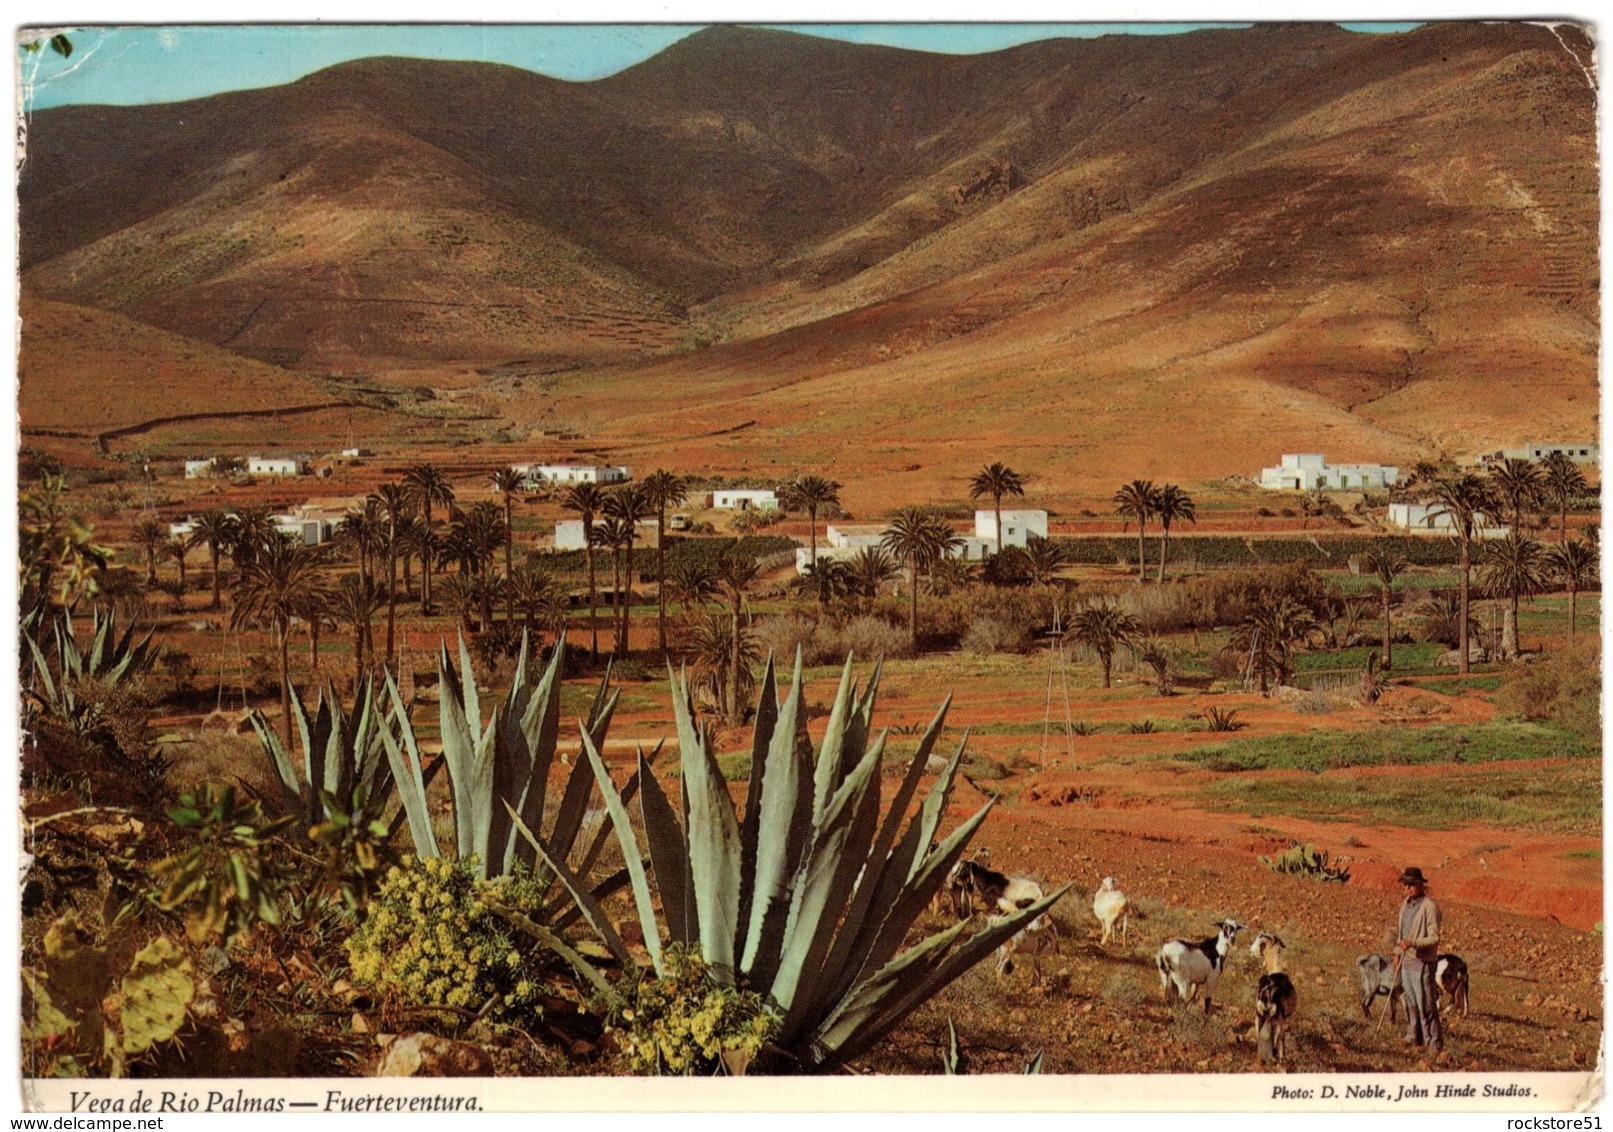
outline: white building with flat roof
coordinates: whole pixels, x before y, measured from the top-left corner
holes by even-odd
[[[1027,547],[1030,537],[1047,538],[1047,512],[1043,510],[1005,510],[1001,512],[1003,545],[1022,548]],[[996,512],[989,509],[977,509],[975,513],[975,537],[995,544],[997,537]]]
[[[558,486],[589,484],[602,485],[629,481],[632,471],[626,466],[596,465],[534,464],[518,464],[511,466],[514,471],[524,476],[528,483],[534,485],[542,483]]]
[[[217,474],[217,465],[215,456],[201,459],[187,459],[184,463],[185,479],[208,478]]]
[[[583,519],[557,520],[552,544],[556,551],[586,550]],[[635,527],[635,546],[653,548],[656,544],[657,526],[655,519],[639,520]],[[602,518],[596,518],[593,523],[596,530],[607,521]]]
[[[1532,443],[1517,449],[1504,449],[1501,453],[1502,458],[1520,458],[1538,462],[1546,459],[1554,453],[1564,453],[1576,463],[1595,464],[1599,462],[1599,444],[1583,442],[1580,443]]]
[[[776,510],[779,505],[776,492],[770,489],[727,489],[713,491],[713,509],[724,510]]]
[[[246,470],[248,475],[292,477],[308,473],[311,458],[306,454],[292,454],[281,456],[264,456],[252,455],[247,457]]]
[[[1452,515],[1438,502],[1419,503],[1390,503],[1388,510],[1388,523],[1409,533],[1455,536],[1456,528]],[[1494,522],[1481,512],[1476,515],[1476,537],[1484,539],[1504,538],[1509,532],[1509,527]]]
[[[1282,455],[1280,465],[1262,469],[1259,481],[1261,487],[1270,490],[1352,490],[1385,489],[1398,481],[1398,467],[1366,463],[1328,465],[1321,453],[1292,453]]]

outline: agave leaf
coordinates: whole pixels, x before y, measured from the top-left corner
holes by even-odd
[[[630,873],[625,867],[611,874],[591,889],[590,894],[596,903],[602,904],[606,899],[630,885]],[[582,912],[573,902],[561,912],[551,915],[551,921],[555,931],[563,931],[582,917]]]
[[[418,748],[412,725],[395,682],[389,673],[385,677],[385,685],[391,701],[393,718],[398,727],[400,737],[394,737],[391,728],[381,728],[380,733],[404,814],[407,818],[417,855],[422,858],[436,858],[440,856],[430,819]]]
[[[604,822],[600,826],[577,871],[578,875],[585,877],[590,876],[607,841],[613,834],[612,823]],[[627,779],[619,792],[624,806],[629,805],[636,794],[639,784],[636,774]],[[647,757],[647,761],[653,764],[663,747],[663,742],[658,742]]]
[[[582,730],[583,746],[593,770],[624,857],[624,863],[630,874],[635,903],[645,944],[658,977],[664,974],[659,934],[651,893],[628,810],[600,756],[586,730]]]
[[[698,943],[696,918],[689,914],[693,890],[685,834],[665,793],[640,753],[638,766],[640,809],[655,880],[671,940],[679,944]]]
[[[478,725],[481,718],[479,691],[476,685],[472,661],[462,631],[457,631],[458,650],[460,659],[460,671],[463,675],[463,690],[465,714]]]
[[[827,1050],[835,1049],[907,989],[935,970],[953,944],[969,927],[967,920],[931,935],[887,963],[871,978],[858,984],[840,998],[839,1002],[812,1034],[812,1047]]]
[[[684,796],[688,814],[688,841],[703,959],[713,968],[717,978],[731,985],[736,975],[735,939],[738,911],[740,848],[738,824],[731,795],[714,755],[707,748],[695,729],[686,682],[676,681],[673,687],[674,712],[679,736]]]
[[[286,813],[303,814],[307,807],[291,759],[286,751],[278,730],[269,724],[261,712],[255,710],[247,716],[264,750],[268,755],[275,768]]]
[[[739,967],[757,987],[771,986],[777,970],[795,875],[809,844],[809,801],[803,790],[808,764],[796,754],[795,733],[803,696],[801,670],[797,668],[783,706],[775,713],[769,733],[759,808],[748,802],[748,808],[758,809],[752,901]]]
[[[461,859],[468,858],[477,852],[473,832],[473,817],[467,795],[471,792],[477,737],[467,719],[464,691],[444,645],[439,650],[439,729],[454,802],[457,850]]]
[[[816,833],[811,855],[796,886],[778,975],[772,986],[774,1000],[786,1011],[780,1041],[787,1044],[819,1019],[833,1000],[826,997],[827,985],[822,976],[822,965],[863,868],[869,844],[878,826],[880,748],[871,749],[839,788],[826,809],[824,826]],[[847,923],[844,930],[855,933],[859,925]]]
[[[601,995],[613,1004],[620,1005],[621,998],[594,966],[569,946],[560,936],[490,896],[484,895],[480,898],[489,908],[515,926],[531,935],[566,961]]]
[[[967,743],[971,731],[965,730],[956,750],[933,784],[914,820],[919,835],[918,840],[921,856],[935,841],[936,833],[944,816]],[[917,868],[922,856],[915,858],[913,868]]]
[[[870,908],[888,908],[894,900],[896,889],[907,878],[912,858],[900,859],[893,846],[902,822],[944,723],[951,701],[949,694],[922,736],[890,806],[880,831],[869,851],[853,903],[846,915],[847,928],[839,934],[833,951],[825,964],[825,972],[847,972],[852,957],[859,945],[869,946],[884,916],[869,916]],[[882,735],[879,743],[883,745],[886,737]]]
[[[509,806],[514,825],[519,834],[531,844],[537,853],[550,867],[566,888],[589,926],[624,966],[631,968],[635,966],[623,941],[612,925],[608,915],[591,894],[585,882],[555,858]]]
[[[848,654],[826,728],[825,735],[817,755],[814,780],[813,824],[819,825],[828,802],[839,784],[839,770],[842,751],[845,745],[846,731],[855,689],[853,678],[853,657]]]
[[[1071,887],[1067,884],[1029,907],[995,921],[974,935],[901,995],[889,1000],[884,1008],[836,1045],[824,1042],[832,1050],[825,1066],[842,1064],[860,1055],[898,1026],[907,1016],[947,985],[1053,906]],[[870,981],[878,981],[883,972]]]
[[[754,892],[764,773],[769,748],[778,717],[778,704],[773,656],[769,652],[758,698],[752,742],[752,754],[744,815],[740,825],[741,860],[740,871],[740,886],[737,921],[742,927],[749,924]],[[748,941],[738,941],[741,954],[748,952]],[[798,673],[802,662],[801,650],[798,645],[796,667]],[[742,968],[749,970],[748,966],[742,962]]]
[[[531,691],[520,719],[520,732],[528,755],[525,781],[519,785],[517,806],[521,816],[530,828],[541,824],[546,802],[548,780],[559,735],[559,699],[560,673],[563,669],[564,639],[557,643],[549,663],[536,688]],[[495,844],[504,846],[502,871],[507,873],[516,855],[517,845],[526,846],[514,838],[512,830],[506,826],[502,831],[495,826],[493,837]],[[524,630],[517,677],[522,682],[511,687],[524,687],[524,675],[529,642]],[[512,702],[512,718],[515,706]]]
[[[874,934],[855,941],[840,979],[841,988],[849,987],[866,972],[880,967],[896,954],[911,927],[940,887],[970,839],[985,819],[994,803],[989,802],[944,840],[934,853],[922,853],[921,826],[912,822],[902,848],[915,854],[918,858],[905,882],[896,884],[893,892],[891,882],[899,881],[902,875],[894,866],[887,871],[886,881],[871,906],[880,921]]]

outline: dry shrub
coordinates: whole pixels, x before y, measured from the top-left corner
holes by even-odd
[[[798,616],[773,616],[762,619],[755,624],[753,631],[759,645],[764,652],[773,655],[777,661],[787,660],[794,657],[798,648],[802,650],[808,664],[820,663],[814,641],[819,625],[814,619]]]
[[[1030,633],[1024,625],[993,616],[976,617],[962,638],[961,645],[966,652],[977,655],[988,655],[1000,652],[1023,653],[1029,650],[1031,642]]]
[[[1110,978],[1104,986],[1101,995],[1104,1001],[1110,1005],[1125,1008],[1136,1007],[1150,1000],[1152,996],[1139,980],[1134,977],[1117,973]]]
[[[1585,738],[1595,738],[1601,734],[1600,706],[1601,683],[1599,643],[1592,637],[1572,647],[1550,653],[1542,660],[1532,664],[1515,664],[1509,668],[1495,694],[1495,703],[1504,715],[1533,721],[1554,723]]]
[[[877,617],[863,616],[853,619],[840,629],[835,654],[842,659],[848,652],[864,658],[895,658],[912,656],[911,639],[907,631]]]

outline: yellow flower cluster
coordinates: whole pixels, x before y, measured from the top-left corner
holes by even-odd
[[[539,887],[525,876],[489,881],[477,879],[473,862],[408,857],[388,871],[368,906],[363,921],[346,943],[353,977],[413,1006],[444,1006],[474,1011],[493,998],[495,1016],[536,1015],[547,988],[534,949],[524,947],[481,899],[483,893],[495,893],[500,901],[536,919],[543,918]]]
[[[719,984],[698,953],[675,945],[664,954],[665,975],[661,978],[647,977],[625,990],[626,1005],[608,1027],[617,1035],[626,1061],[634,1072],[669,1075],[709,1074],[715,1071],[722,1052],[738,1050],[753,1058],[776,1034],[780,1020],[768,1010],[761,995]]]

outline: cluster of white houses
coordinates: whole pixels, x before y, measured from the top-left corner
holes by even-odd
[[[631,479],[631,469],[625,466],[600,465],[518,464],[510,468],[524,478],[528,486],[548,485],[563,486],[586,484],[605,485],[625,482]]]
[[[1327,464],[1323,454],[1317,453],[1283,454],[1279,465],[1262,469],[1259,481],[1261,487],[1270,490],[1366,490],[1387,488],[1397,483],[1399,472],[1398,467],[1375,464]]]
[[[826,527],[824,543],[817,548],[819,560],[851,559],[865,549],[881,546],[888,527],[871,524],[856,525],[832,524]],[[1003,510],[1002,515],[1002,546],[1025,548],[1031,538],[1047,538],[1047,512],[1042,510]],[[951,556],[973,561],[983,560],[998,549],[996,511],[976,510],[974,534],[966,537],[950,552]],[[810,547],[798,547],[796,551],[797,572],[805,572],[811,563]]]
[[[272,456],[251,455],[245,458],[241,469],[249,476],[290,477],[308,474],[311,466],[311,457],[304,453]],[[187,459],[184,463],[186,479],[207,478],[221,474],[223,470],[218,456],[196,459]]]

